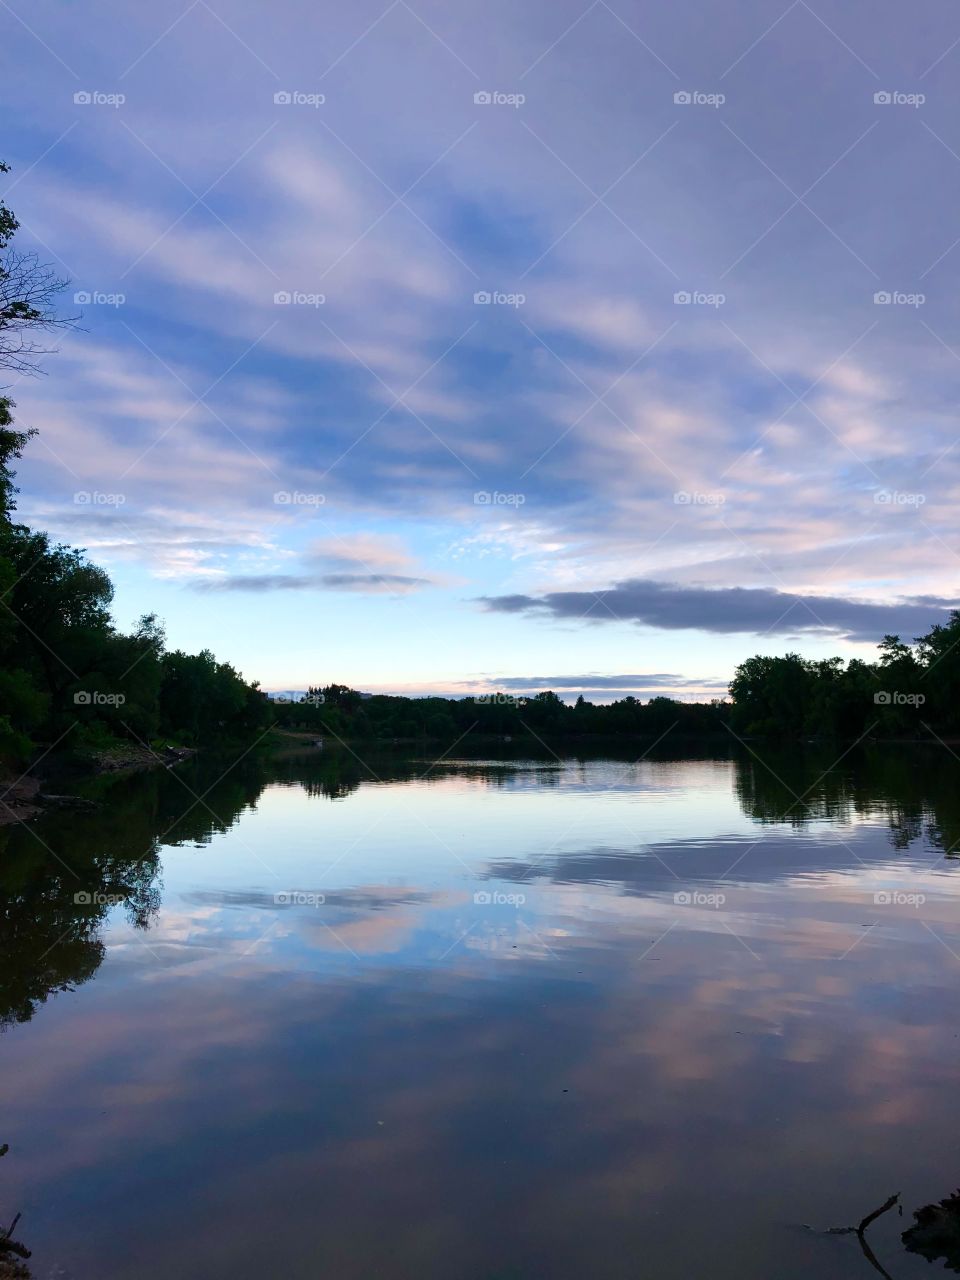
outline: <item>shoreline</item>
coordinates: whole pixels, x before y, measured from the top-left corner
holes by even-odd
[[[55,809],[70,808],[84,809],[96,807],[94,802],[72,793],[63,794],[50,792],[46,788],[60,778],[72,785],[105,775],[132,773],[179,763],[197,754],[197,749],[167,747],[161,752],[136,744],[121,744],[95,751],[79,759],[73,758],[66,770],[55,756],[49,759],[53,767],[34,774],[32,764],[18,777],[0,776],[0,827],[34,820]],[[45,760],[42,756],[35,764],[40,765]]]
[[[57,809],[93,809],[98,803],[74,792],[99,777],[129,774],[177,764],[197,756],[199,748],[166,747],[156,750],[137,744],[120,743],[76,757],[42,756],[18,776],[12,770],[0,768],[0,827],[29,822]],[[577,750],[599,751],[640,747],[651,750],[662,742],[655,734],[605,735],[581,734],[540,735],[531,733],[509,735],[468,733],[456,742],[466,751],[501,750],[576,754]],[[960,738],[866,738],[861,740],[832,738],[789,738],[679,733],[662,737],[663,746],[699,747],[703,751],[733,754],[739,749],[751,750],[752,745],[772,747],[888,747],[960,747]],[[268,749],[296,754],[304,750],[335,753],[343,750],[358,757],[361,750],[428,752],[443,745],[441,738],[341,737],[328,734],[273,728],[267,740]],[[48,789],[62,785],[69,789],[62,792]]]
[[[669,743],[699,744],[710,748],[722,743],[732,747],[756,744],[781,747],[879,745],[960,747],[960,737],[826,737],[797,737],[736,734],[731,731],[704,733],[685,732],[657,734],[652,731],[617,735],[601,734],[539,733],[529,732],[509,735],[490,733],[464,733],[455,745],[506,746],[541,745],[603,747],[621,744],[628,746],[637,743]],[[270,738],[281,743],[332,750],[365,746],[391,746],[420,748],[443,743],[443,739],[435,737],[339,736],[321,731],[300,731],[272,728]]]

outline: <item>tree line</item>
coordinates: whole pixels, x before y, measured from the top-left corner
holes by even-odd
[[[665,697],[656,697],[645,703],[631,694],[609,704],[592,704],[580,696],[570,705],[552,690],[519,697],[503,692],[458,698],[367,695],[340,684],[311,687],[300,699],[273,702],[273,714],[278,728],[346,739],[427,739],[448,744],[461,736],[475,734],[505,738],[549,738],[586,735],[613,736],[656,736],[673,732],[694,737],[722,729],[730,707],[719,700],[711,703],[684,703]]]
[[[0,410],[8,420],[0,428],[0,758],[18,762],[30,757],[38,743],[64,745],[66,749],[97,749],[125,739],[148,745],[168,740],[182,746],[245,739],[270,722],[270,706],[256,684],[250,684],[228,663],[218,661],[208,649],[196,654],[167,649],[163,627],[154,614],[143,616],[130,634],[117,629],[109,613],[114,587],[105,571],[88,561],[83,551],[51,541],[50,536],[15,521],[11,462],[26,444],[26,434],[13,431],[9,424],[10,400],[0,400]]]
[[[160,737],[186,745],[245,737],[269,721],[269,708],[258,688],[207,650],[195,655],[166,649],[163,626],[153,614],[142,617],[130,635],[117,630],[108,612],[114,590],[106,571],[89,562],[82,550],[53,542],[47,534],[17,522],[13,465],[34,433],[15,429],[12,399],[0,394],[0,761],[20,762],[30,757],[38,743],[94,748],[125,739],[149,743]],[[32,253],[21,253],[11,243],[20,223],[11,210],[0,201],[0,368],[22,374],[35,371],[37,358],[48,350],[42,339],[48,331],[74,323],[57,317],[53,302],[64,283]]]
[[[880,640],[878,661],[836,658],[808,660],[795,653],[777,657],[755,656],[740,664],[730,685],[732,727],[742,734],[767,737],[894,738],[935,738],[960,734],[960,611],[954,610],[946,623],[937,623],[911,644],[892,634]]]
[[[301,698],[273,703],[273,714],[278,727],[346,739],[427,739],[449,743],[471,733],[508,738],[623,737],[656,738],[666,734],[690,739],[731,735],[754,738],[927,738],[960,734],[960,611],[953,611],[947,623],[937,623],[910,645],[893,634],[882,638],[877,662],[837,657],[813,661],[795,653],[778,656],[756,655],[738,666],[729,687],[729,698],[694,704],[658,695],[645,703],[630,695],[606,704],[592,704],[581,695],[569,705],[554,690],[519,696],[500,692],[456,699],[363,694],[340,684],[312,687]]]

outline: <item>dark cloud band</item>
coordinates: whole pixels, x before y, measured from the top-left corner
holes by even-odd
[[[627,579],[606,590],[549,592],[541,596],[511,595],[479,598],[486,610],[509,613],[539,613],[562,620],[585,619],[592,622],[630,621],[661,629],[687,629],[726,634],[741,633],[788,635],[818,635],[872,642],[891,632],[912,638],[939,621],[946,621],[952,608],[960,607],[960,600],[926,596],[885,604],[831,596],[798,595],[767,588],[701,588],[641,579]]]

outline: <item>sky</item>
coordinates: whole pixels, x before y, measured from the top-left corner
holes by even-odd
[[[757,652],[872,658],[885,631],[916,637],[957,605],[960,339],[960,13],[944,0],[815,0],[650,0],[278,1],[164,0],[138,7],[120,0],[0,0],[3,198],[22,221],[18,241],[69,279],[61,310],[79,318],[36,377],[11,382],[20,425],[40,430],[19,468],[20,517],[87,551],[114,578],[117,625],[158,612],[173,647],[211,650],[270,690],[337,681],[370,691],[463,693],[553,687],[567,697],[721,696],[738,662]]]

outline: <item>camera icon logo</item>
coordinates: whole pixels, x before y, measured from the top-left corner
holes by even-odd
[[[492,94],[488,91],[479,91],[474,93],[473,98],[474,105],[488,105],[492,103]]]
[[[92,94],[88,91],[79,91],[74,93],[73,98],[74,105],[89,105],[92,101]]]
[[[689,105],[692,101],[692,95],[690,91],[678,91],[674,93],[673,98],[674,103],[678,105]]]
[[[88,691],[76,691],[73,696],[73,701],[75,705],[82,706],[90,705],[92,702],[92,694]]]
[[[874,704],[883,706],[890,705],[892,701],[892,697],[890,691],[879,691],[874,694]]]
[[[275,305],[289,305],[292,300],[292,296],[290,292],[285,290],[276,292],[273,299]]]
[[[288,105],[292,103],[292,95],[290,91],[278,91],[274,93],[273,98],[274,104],[279,105]]]
[[[690,905],[692,901],[692,897],[689,891],[679,891],[674,894],[674,901],[676,905]]]
[[[692,294],[688,291],[682,290],[674,293],[673,298],[674,304],[679,305],[689,305],[692,301]]]
[[[888,291],[876,291],[873,296],[874,305],[890,305],[892,302],[892,294]]]
[[[275,905],[290,905],[292,901],[293,897],[292,891],[282,891],[274,894],[274,901]]]
[[[474,903],[477,905],[490,905],[492,901],[492,894],[488,891],[477,891],[473,896]]]
[[[486,291],[476,291],[473,296],[474,305],[489,305],[492,301],[492,296],[490,292]]]
[[[892,101],[892,94],[888,91],[879,91],[874,93],[873,98],[874,104],[879,105],[889,105]]]
[[[83,290],[74,293],[73,300],[75,305],[89,305],[92,299],[91,292]]]
[[[479,491],[474,494],[474,505],[492,505],[492,494],[488,491]]]
[[[92,895],[86,891],[78,891],[73,895],[73,900],[76,905],[90,905],[92,902]]]

